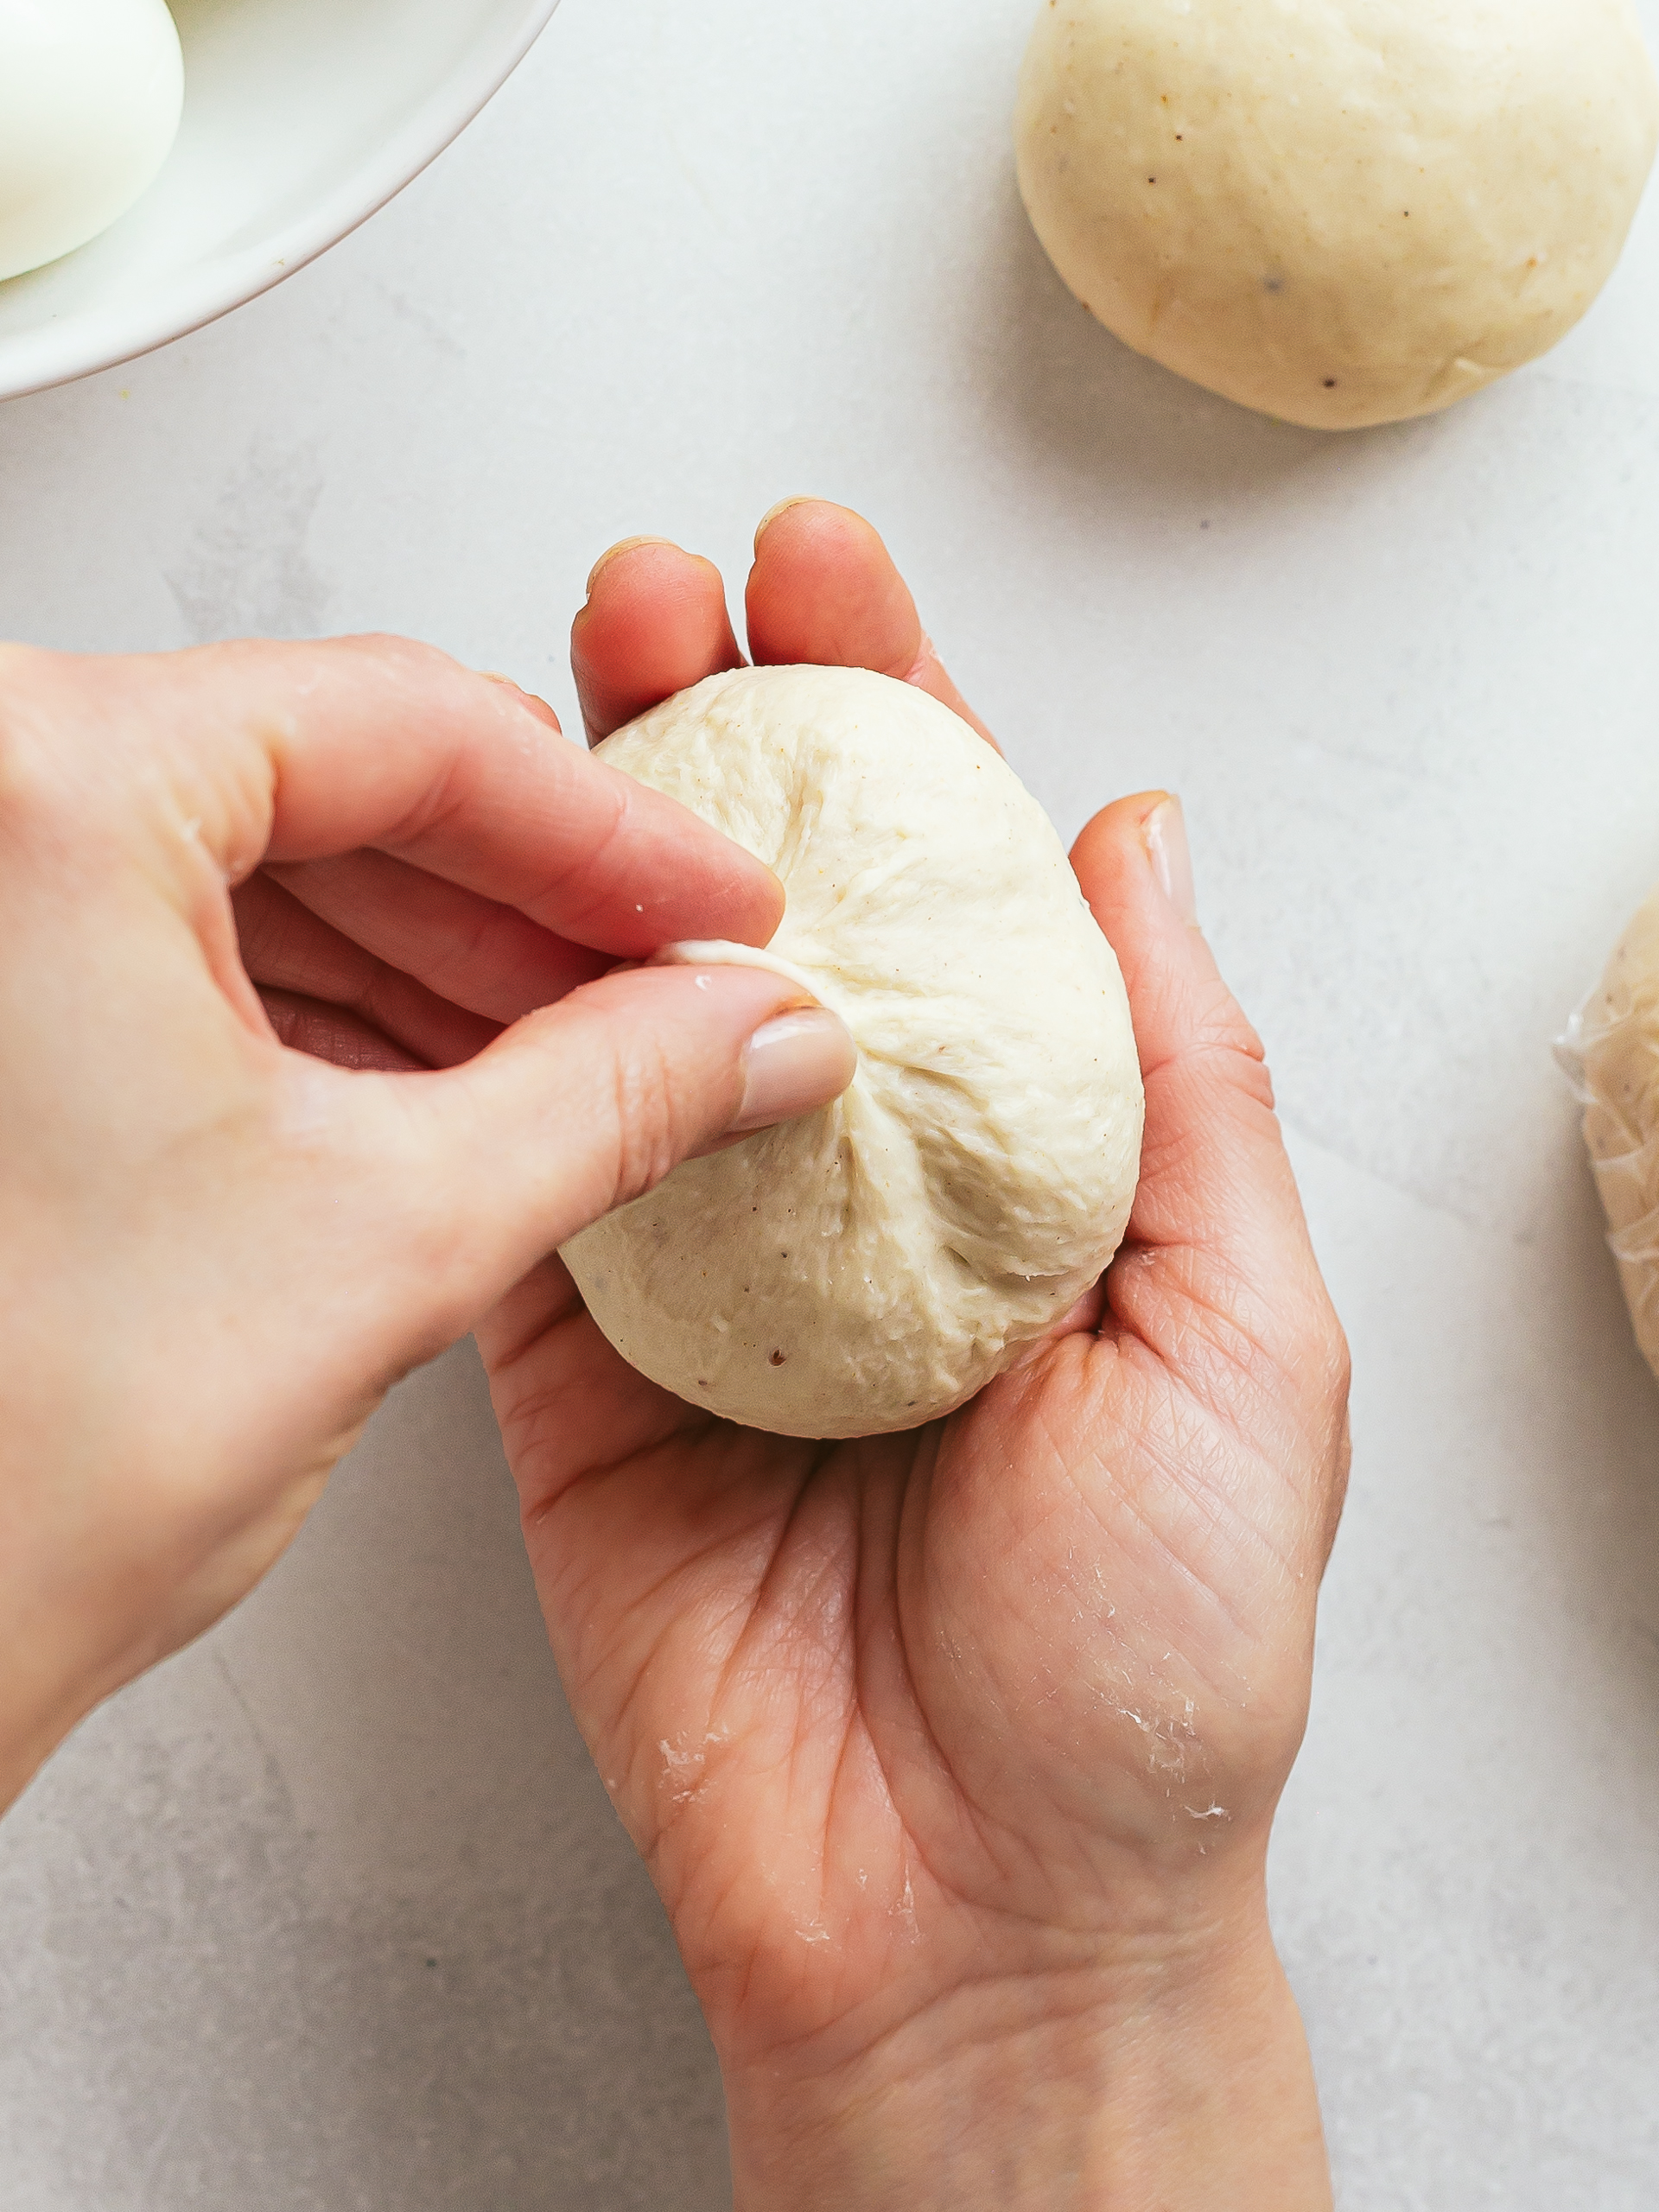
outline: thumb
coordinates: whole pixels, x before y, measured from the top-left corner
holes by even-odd
[[[377,1225],[381,1267],[398,1269],[424,1319],[404,1315],[435,1342],[459,1337],[537,1262],[606,1212],[647,1192],[682,1160],[735,1135],[819,1108],[845,1090],[857,1065],[853,1039],[837,1016],[811,1001],[797,980],[761,968],[709,964],[619,970],[516,1022],[474,1058],[432,1074],[349,1074],[305,1064],[314,1078],[359,1085],[365,1110],[353,1116],[363,1192]],[[374,1207],[374,1185],[385,1198],[388,1170],[397,1179],[397,1198],[389,1211]]]
[[[1119,800],[1088,823],[1073,850],[1072,861],[1089,905],[1119,957],[1130,1002],[1147,1097],[1141,1173],[1121,1260],[1106,1278],[1111,1313],[1196,1383],[1224,1352],[1228,1367],[1266,1355],[1281,1375],[1306,1376],[1309,1344],[1341,1343],[1313,1256],[1277,1117],[1261,1043],[1229,989],[1197,925],[1192,871],[1179,800],[1154,791]]]

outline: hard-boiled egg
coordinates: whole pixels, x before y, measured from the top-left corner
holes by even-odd
[[[165,0],[0,0],[0,281],[49,263],[98,236],[128,209],[153,181],[174,143],[182,111],[183,66],[178,35]]]

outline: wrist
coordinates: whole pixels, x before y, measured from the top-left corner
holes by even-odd
[[[975,1974],[929,1999],[856,2055],[785,2051],[726,2065],[736,2212],[1328,2212],[1331,2199],[1319,2112],[1301,2022],[1260,1908],[1224,1933],[1103,1948],[1095,1942],[1014,1974]]]

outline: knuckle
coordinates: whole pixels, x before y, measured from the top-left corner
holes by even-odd
[[[1223,978],[1214,975],[1196,992],[1190,1015],[1195,1044],[1227,1052],[1256,1062],[1264,1061],[1265,1054],[1262,1040]]]
[[[1351,1354],[1347,1338],[1327,1297],[1310,1329],[1313,1359],[1310,1376],[1315,1392],[1315,1405],[1310,1408],[1313,1433],[1322,1437],[1324,1455],[1330,1471],[1328,1507],[1329,1533],[1333,1535],[1345,1492],[1351,1455]]]
[[[393,661],[417,673],[457,670],[461,665],[440,648],[394,632],[375,631],[358,633],[340,641],[343,645],[381,659]]]
[[[671,1068],[664,1054],[653,1037],[632,1037],[618,1048],[613,1061],[613,1111],[615,1138],[611,1208],[623,1205],[655,1187],[683,1156],[684,1146]]]
[[[25,646],[0,644],[0,823],[23,824],[51,812],[62,779],[55,764],[59,750],[48,737],[54,693],[60,690],[60,657]]]
[[[342,656],[369,661],[380,676],[397,677],[423,693],[454,682],[484,682],[441,648],[392,632],[370,631],[326,642],[324,650],[339,652]]]
[[[1306,1330],[1314,1373],[1318,1376],[1330,1403],[1340,1410],[1347,1403],[1352,1376],[1352,1361],[1350,1343],[1310,1244],[1306,1249],[1306,1270],[1309,1279],[1309,1305]]]

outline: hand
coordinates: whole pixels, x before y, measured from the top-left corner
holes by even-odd
[[[1094,1296],[1022,1364],[942,1425],[857,1443],[813,1444],[722,1425],[641,1379],[601,1339],[556,1261],[522,1283],[480,1330],[550,1635],[573,1705],[603,1777],[661,1891],[723,2066],[740,2209],[1166,2207],[1173,2212],[1307,2212],[1330,2202],[1319,2123],[1300,2025],[1268,1933],[1262,1882],[1268,1826],[1305,1725],[1317,1589],[1338,1514],[1346,1462],[1346,1352],[1309,1248],[1259,1048],[1196,929],[1179,805],[1156,793],[1110,806],[1084,831],[1073,857],[1084,892],[1124,966],[1147,1088],[1144,1167],[1127,1241]],[[747,598],[755,659],[863,664],[919,684],[965,714],[875,533],[842,509],[797,502],[762,524]],[[632,543],[602,563],[575,629],[574,658],[591,734],[740,657],[713,570],[658,541]]]
[[[460,1334],[545,1251],[703,1144],[835,1095],[851,1074],[850,1043],[828,1014],[766,1027],[801,994],[761,971],[728,969],[702,992],[685,971],[602,972],[676,936],[767,939],[781,899],[769,872],[688,814],[564,743],[549,709],[416,645],[364,639],[316,646],[238,645],[146,660],[91,660],[0,648],[0,1805],[95,1700],[208,1624],[271,1564],[388,1384]]]

